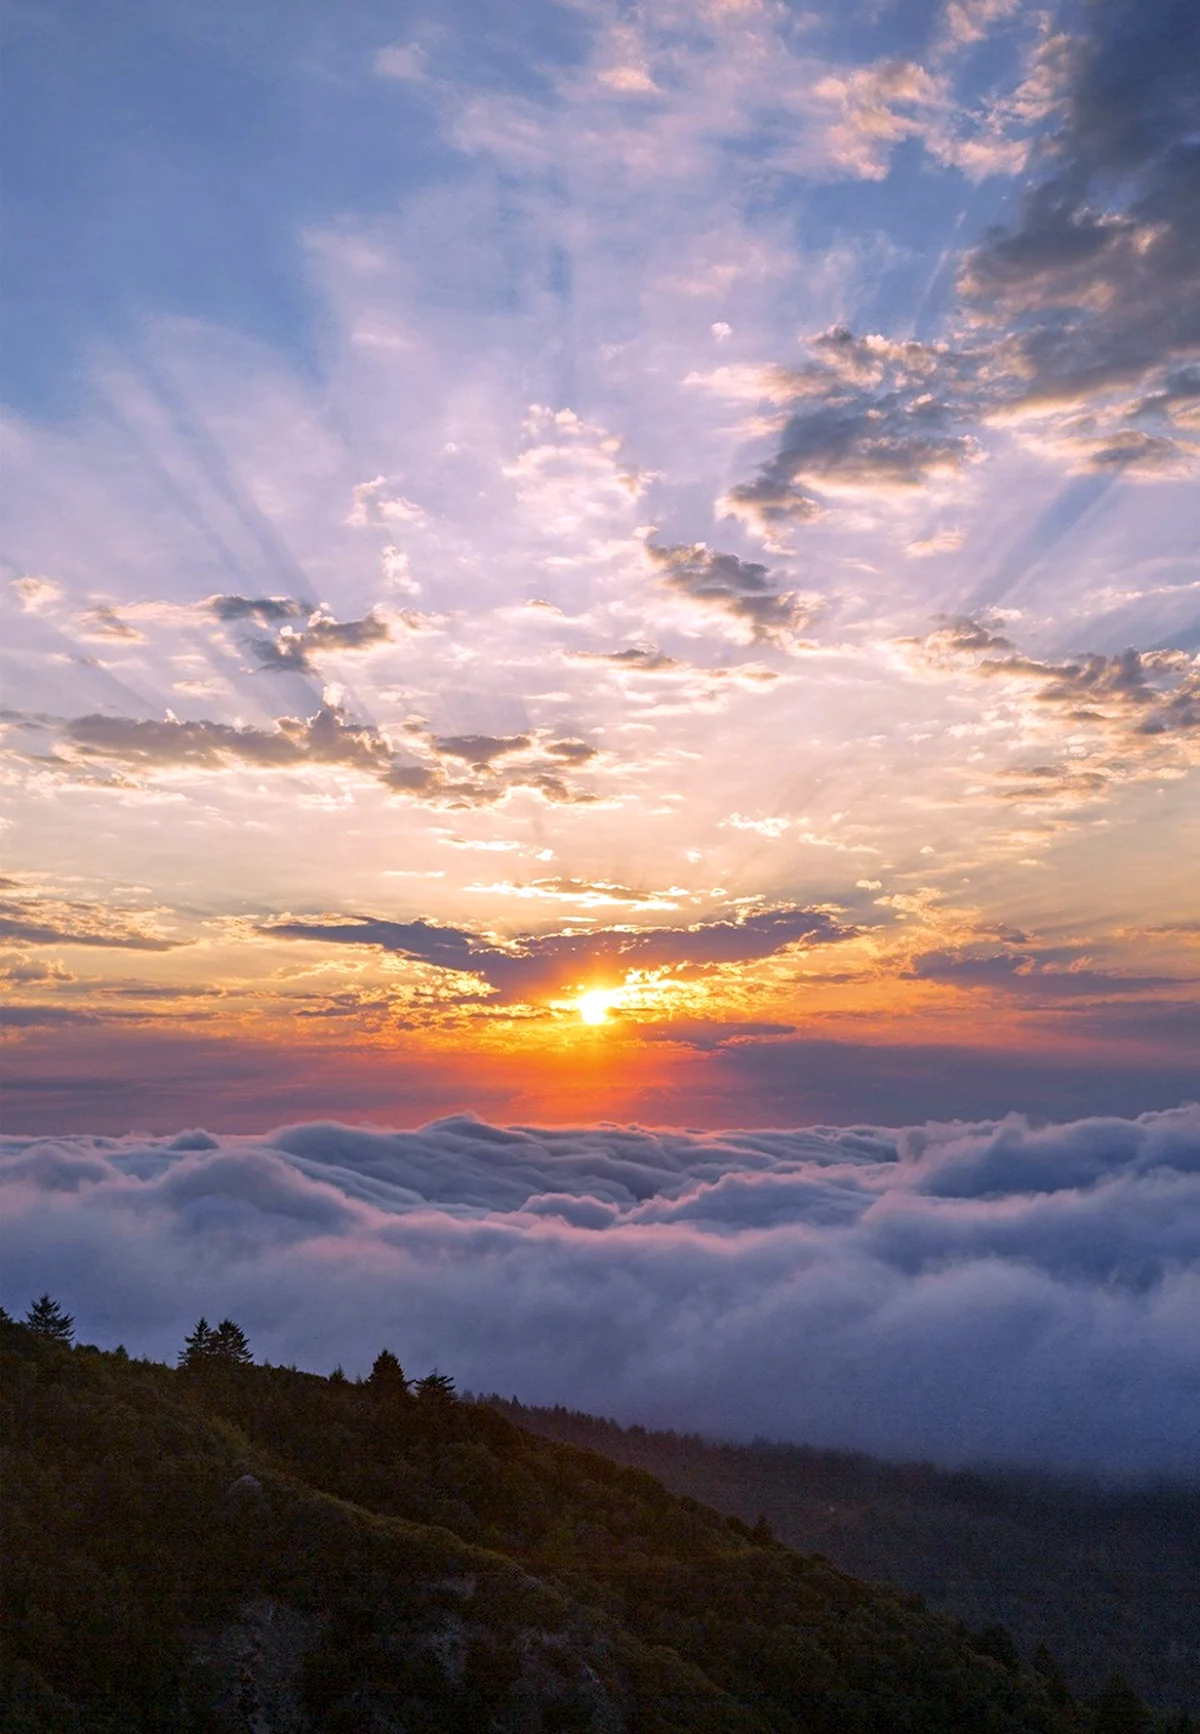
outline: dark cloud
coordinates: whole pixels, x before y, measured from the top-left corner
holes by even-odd
[[[361,1371],[385,1341],[409,1364],[448,1366],[463,1384],[724,1436],[766,1435],[952,1462],[1005,1459],[1113,1472],[1194,1474],[1200,1455],[1200,1341],[1194,1328],[1200,1265],[1200,1108],[1126,1118],[1094,1117],[1037,1128],[1021,1117],[925,1126],[691,1133],[602,1125],[555,1130],[492,1125],[461,1114],[406,1133],[315,1122],[256,1137],[7,1138],[0,1145],[6,1200],[5,1305],[18,1312],[48,1286],[91,1338],[170,1359],[199,1312],[236,1315],[264,1359]]]
[[[579,738],[563,738],[548,742],[544,750],[553,758],[564,764],[583,764],[598,757],[598,749]]]
[[[734,921],[713,921],[686,927],[596,930],[592,932],[525,936],[505,948],[465,929],[441,926],[421,920],[404,923],[364,916],[284,919],[265,924],[260,931],[277,937],[376,947],[445,969],[479,975],[507,1001],[542,998],[588,986],[617,985],[632,970],[665,970],[687,976],[727,964],[747,963],[772,956],[797,943],[826,944],[850,937],[853,930],[842,926],[824,910],[793,907],[762,912]]]
[[[723,497],[723,509],[770,536],[788,523],[812,521],[826,508],[828,496],[843,493],[884,493],[921,487],[933,477],[960,469],[979,455],[976,441],[959,426],[980,414],[980,359],[945,347],[859,335],[838,326],[810,340],[810,363],[798,370],[773,369],[764,379],[764,391],[775,401],[792,399],[777,449],[752,481],[735,486]]]
[[[76,1008],[53,1005],[0,1004],[0,1027],[23,1028],[52,1027],[66,1025],[97,1022],[96,1015]]]
[[[185,942],[167,938],[147,928],[137,917],[107,911],[96,906],[62,900],[31,899],[0,902],[0,940],[30,945],[74,946],[159,952],[174,949]]]
[[[584,986],[617,985],[632,970],[663,970],[685,976],[704,972],[726,964],[744,964],[772,956],[797,943],[826,944],[851,936],[850,932],[825,911],[802,908],[788,908],[751,915],[740,921],[715,921],[677,928],[614,929],[527,939],[516,954],[504,953],[489,961],[483,974],[509,1000],[551,995]]]
[[[526,733],[512,736],[498,737],[483,735],[466,735],[434,737],[432,745],[440,755],[464,760],[474,768],[488,767],[498,759],[528,750],[532,744],[532,737]]]
[[[959,287],[981,315],[1005,322],[1013,371],[1024,376],[1024,399],[1051,401],[1124,387],[1139,388],[1143,415],[1152,405],[1170,414],[1178,364],[1200,346],[1200,14],[1190,0],[1101,0],[1085,13],[1092,30],[1077,40],[1061,128],[1044,157],[1048,173],[1027,192],[1016,227],[993,230],[965,261]]]
[[[1183,472],[1194,453],[1194,412],[1200,339],[1200,10],[1192,0],[1097,0],[1082,12],[1084,30],[1062,44],[1067,76],[1057,133],[1046,142],[1014,226],[993,228],[962,260],[957,289],[971,328],[955,348],[858,335],[840,327],[811,340],[806,365],[763,374],[763,400],[785,406],[787,417],[775,453],[752,479],[728,490],[723,505],[770,540],[789,524],[812,521],[839,492],[883,493],[920,487],[932,477],[960,469],[977,454],[968,428],[997,413],[1038,407],[1053,420],[1043,448],[1096,475],[1156,476]]]
[[[932,655],[966,655],[988,651],[1013,649],[1012,641],[999,630],[997,624],[987,619],[968,616],[939,616],[936,629],[921,642]]]
[[[361,619],[341,622],[319,613],[313,615],[302,630],[286,625],[273,639],[251,638],[250,645],[262,669],[280,672],[316,673],[313,657],[323,652],[366,650],[392,639],[388,622],[373,611]]]
[[[935,665],[962,658],[981,680],[1010,686],[1009,701],[1031,715],[1041,733],[1047,720],[1058,720],[1065,740],[1077,745],[1082,733],[1090,737],[1087,753],[1029,765],[1008,765],[996,772],[1003,798],[1024,803],[1075,803],[1105,796],[1114,783],[1171,766],[1183,769],[1193,762],[1200,737],[1200,665],[1186,652],[1176,649],[1141,650],[1131,647],[1116,653],[1090,653],[1056,663],[1022,654],[988,619],[966,616],[947,619],[923,640],[912,640]]]
[[[94,714],[68,721],[62,731],[72,746],[86,755],[157,768],[191,767],[210,768],[239,763],[264,768],[286,768],[312,764],[342,764],[372,771],[387,771],[392,755],[382,736],[370,726],[350,724],[341,710],[325,705],[308,719],[280,718],[273,730],[210,721],[148,720]]]
[[[1101,998],[1070,1009],[1070,1034],[1098,1037],[1103,1040],[1134,1041],[1151,1044],[1156,1051],[1173,1048],[1192,1053],[1200,1052],[1200,999],[1180,1000],[1106,1000]]]
[[[647,1024],[639,1027],[638,1034],[645,1041],[684,1046],[700,1052],[711,1052],[737,1042],[765,1039],[795,1034],[795,1024],[752,1021],[685,1019],[680,1018],[657,1024]]]
[[[567,659],[571,661],[603,663],[632,672],[650,674],[666,673],[679,668],[680,664],[654,645],[637,645],[610,652],[569,652]]]
[[[914,958],[910,973],[915,978],[963,986],[996,989],[1030,997],[1051,998],[1099,997],[1111,994],[1134,994],[1179,984],[1171,977],[1121,975],[1076,964],[1050,963],[1028,951],[1003,950],[958,952],[932,951]]]
[[[1174,650],[1142,651],[1132,647],[1115,654],[1096,653],[1055,664],[1017,655],[984,658],[977,666],[979,675],[988,679],[1034,679],[1040,683],[1034,699],[1039,706],[1061,711],[1068,722],[1108,723],[1132,747],[1139,737],[1156,737],[1170,734],[1185,735],[1200,729],[1200,669],[1188,654]]]
[[[170,714],[163,720],[96,714],[66,720],[8,714],[10,725],[55,728],[69,751],[48,762],[64,767],[88,760],[118,764],[146,774],[192,768],[212,771],[242,765],[277,771],[339,766],[366,773],[397,794],[451,808],[492,805],[519,788],[529,788],[551,803],[589,802],[596,796],[568,781],[563,773],[598,758],[597,749],[577,737],[549,737],[542,732],[505,738],[479,735],[435,737],[420,729],[405,731],[406,744],[431,756],[424,764],[398,752],[387,735],[373,725],[353,723],[339,706],[323,705],[308,718],[280,717],[271,729],[206,720],[182,721]],[[472,775],[466,777],[446,767],[455,760],[467,764]]]
[[[495,950],[489,943],[462,929],[440,926],[422,919],[409,922],[399,922],[364,916],[345,916],[325,921],[305,919],[282,919],[264,924],[260,931],[273,937],[308,940],[336,944],[373,946],[408,958],[456,971],[470,971],[476,968],[475,959]]]
[[[27,1004],[0,1005],[0,1026],[16,1029],[33,1029],[113,1023],[123,1025],[147,1021],[153,1014],[136,1010],[91,1009],[53,1004]],[[202,1021],[212,1014],[196,1012],[175,1013],[180,1021]]]
[[[721,505],[726,515],[738,518],[764,535],[769,545],[790,525],[812,522],[824,515],[824,508],[815,498],[798,487],[787,477],[786,466],[771,461],[752,481],[736,484],[722,497]]]
[[[819,606],[813,598],[805,598],[793,591],[779,591],[766,566],[713,550],[702,544],[662,547],[647,543],[647,555],[657,569],[662,586],[707,609],[719,611],[746,625],[756,641],[778,641],[806,627],[815,617]]]
[[[217,618],[226,621],[252,619],[264,624],[293,619],[311,612],[311,604],[298,601],[289,597],[269,597],[249,598],[234,594],[212,596],[205,604]]]

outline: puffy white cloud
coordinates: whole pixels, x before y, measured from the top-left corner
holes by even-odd
[[[655,1132],[605,1125],[548,1131],[455,1117],[402,1133],[315,1122],[260,1137],[7,1138],[0,1149],[7,1199],[6,1305],[19,1307],[47,1286],[78,1315],[85,1336],[166,1357],[201,1310],[237,1315],[262,1357],[362,1369],[385,1341],[417,1372],[436,1361],[468,1385],[726,1435],[768,1434],[940,1457],[1032,1459],[1110,1471],[1194,1471],[1199,1446],[1200,1107],[1124,1119],[1098,1118],[1036,1128],[1018,1116],[987,1123],[720,1133]]]

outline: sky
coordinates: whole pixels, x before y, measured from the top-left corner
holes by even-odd
[[[466,1110],[497,1120],[720,1126],[1142,1113],[1196,1098],[1200,959],[1200,509],[1199,13],[1189,0],[1042,7],[1002,0],[803,7],[743,0],[533,5],[14,4],[8,9],[3,951],[11,1130],[263,1130],[308,1115],[403,1125]]]
[[[93,1340],[171,1356],[198,1312],[239,1317],[262,1355],[360,1371],[386,1339],[413,1369],[641,1420],[960,1459],[989,1455],[1127,1473],[1195,1464],[1200,1069],[1200,11],[1191,0],[646,0],[438,0],[438,5],[308,0],[11,0],[6,8],[2,850],[7,1306],[50,1287]]]

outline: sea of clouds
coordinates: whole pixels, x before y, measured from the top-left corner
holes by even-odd
[[[80,1338],[170,1360],[198,1315],[236,1317],[260,1358],[359,1374],[385,1344],[417,1375],[436,1365],[467,1387],[726,1437],[768,1436],[949,1461],[1006,1460],[1117,1474],[1200,1471],[1200,1105],[1164,1112],[1036,1127],[1017,1116],[987,1123],[748,1132],[670,1132],[602,1125],[566,1129],[500,1128],[463,1115],[404,1132],[313,1122],[258,1136],[6,1138],[0,1141],[5,1220],[4,1305],[17,1313],[47,1288],[76,1315]]]

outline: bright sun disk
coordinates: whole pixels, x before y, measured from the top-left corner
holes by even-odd
[[[599,1025],[607,1022],[607,1013],[615,998],[612,993],[602,990],[593,990],[581,996],[578,1003],[581,1016],[584,1022],[590,1025]]]

